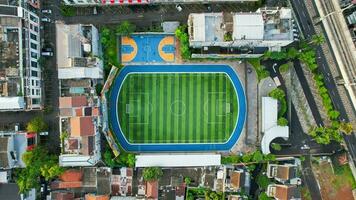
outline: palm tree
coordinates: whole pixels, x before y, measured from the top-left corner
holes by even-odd
[[[350,135],[353,131],[353,128],[351,123],[349,122],[341,122],[340,124],[339,131],[340,131],[346,134],[346,135]]]

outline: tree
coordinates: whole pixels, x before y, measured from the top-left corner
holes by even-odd
[[[272,200],[272,198],[268,197],[269,196],[265,193],[267,192],[263,192],[258,196],[258,200]]]
[[[308,43],[311,44],[316,45],[320,45],[324,43],[325,39],[323,36],[324,35],[313,35],[311,41]]]
[[[334,120],[338,118],[340,114],[339,112],[335,110],[332,110],[328,112],[328,114],[330,118],[330,119]]]
[[[288,72],[289,68],[289,64],[287,63],[283,64],[279,67],[279,69],[280,73],[284,73]]]
[[[190,177],[186,177],[185,176],[184,181],[186,185],[186,186],[190,185],[191,181],[191,178]]]
[[[287,58],[289,59],[293,59],[297,58],[299,54],[298,50],[293,47],[291,48],[289,48],[287,52]]]
[[[26,128],[28,132],[33,132],[37,133],[42,132],[48,130],[48,126],[46,122],[45,122],[43,117],[38,116],[34,118],[28,123],[27,122],[27,126]]]
[[[344,133],[344,134],[349,135],[353,132],[353,128],[351,123],[349,122],[341,122],[340,125],[339,130]]]
[[[258,162],[264,161],[263,160],[263,153],[262,155],[261,151],[257,150],[253,153],[253,161]]]
[[[288,120],[286,118],[282,117],[281,117],[279,118],[278,119],[277,124],[280,126],[287,126],[288,124]]]
[[[275,99],[279,100],[284,98],[285,96],[285,94],[283,90],[279,88],[277,88],[273,90],[269,93],[269,96]]]
[[[148,167],[143,170],[143,179],[146,181],[154,181],[159,179],[163,174],[162,169],[158,167]]]
[[[268,186],[270,182],[269,178],[265,175],[260,174],[260,175],[257,176],[257,178],[256,182],[261,189],[266,189]]]
[[[123,21],[116,29],[116,33],[122,36],[128,36],[136,30],[136,26],[128,21]]]
[[[133,154],[129,153],[127,156],[127,162],[126,162],[128,167],[134,167],[135,165],[136,159],[135,154]]]
[[[19,188],[22,193],[27,191],[32,188],[37,187],[39,183],[38,179],[41,175],[47,180],[53,179],[63,173],[63,169],[58,165],[58,156],[50,155],[47,150],[40,146],[36,146],[32,151],[28,151],[23,154],[22,159],[27,167],[22,169],[18,171],[16,183],[18,184]]]

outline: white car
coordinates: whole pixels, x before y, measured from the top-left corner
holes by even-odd
[[[41,52],[41,55],[44,56],[53,56],[53,52]]]
[[[51,19],[47,17],[42,17],[41,20],[43,22],[51,22]]]
[[[40,11],[43,13],[48,14],[52,14],[52,10],[48,9],[44,9]]]

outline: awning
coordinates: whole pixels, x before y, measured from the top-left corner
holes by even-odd
[[[146,4],[150,3],[150,0],[102,0],[102,4],[105,5],[123,4],[127,5],[134,4]]]

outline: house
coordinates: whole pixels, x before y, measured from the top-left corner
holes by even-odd
[[[158,198],[158,181],[156,180],[154,181],[147,181],[146,184],[146,191],[145,195],[147,199],[152,200],[157,200]]]
[[[267,192],[266,190],[267,196],[275,198],[277,200],[301,200],[301,194],[299,188],[295,185],[286,185],[274,184],[270,184],[267,188]]]
[[[71,197],[74,193],[74,198],[97,199],[109,199],[109,195],[111,194],[110,180],[111,176],[111,169],[106,167],[81,167],[83,168],[70,169],[66,170],[58,179],[52,182],[50,187],[52,191],[50,195],[52,199],[61,198],[64,196],[68,196]]]
[[[285,183],[298,184],[300,180],[297,176],[297,166],[293,164],[285,164],[281,165],[277,164],[272,164],[268,163],[267,168],[267,177],[269,178],[273,178],[279,182],[281,183]]]
[[[237,192],[244,191],[245,193],[249,193],[250,189],[250,175],[248,171],[246,169],[242,168],[237,168],[235,169],[229,169],[227,170],[226,187],[226,191],[233,192]]]
[[[130,168],[123,167],[118,170],[117,169],[113,169],[113,172],[111,178],[111,190],[112,190],[111,194],[115,196],[131,196],[132,194],[132,188],[133,174],[133,170],[134,169]]]
[[[0,53],[0,111],[14,111],[35,110],[42,109],[43,105],[42,100],[42,83],[41,75],[42,71],[38,61],[40,57],[40,43],[41,39],[40,32],[40,19],[35,12],[25,9],[28,7],[24,4],[20,3],[22,1],[0,1],[0,49],[2,50]]]
[[[8,132],[0,132],[0,169],[5,169],[22,168],[26,167],[26,166],[22,159],[22,155],[27,151],[33,149],[37,143],[37,134],[35,133],[31,133],[19,131],[15,132],[16,131]]]
[[[282,47],[292,43],[294,39],[291,9],[287,8],[267,8],[259,8],[256,12],[252,13],[191,13],[188,18],[188,25],[189,43],[192,48],[202,49],[205,54],[219,54],[219,50],[229,51],[236,54],[262,54],[261,49],[275,51],[280,51]]]

